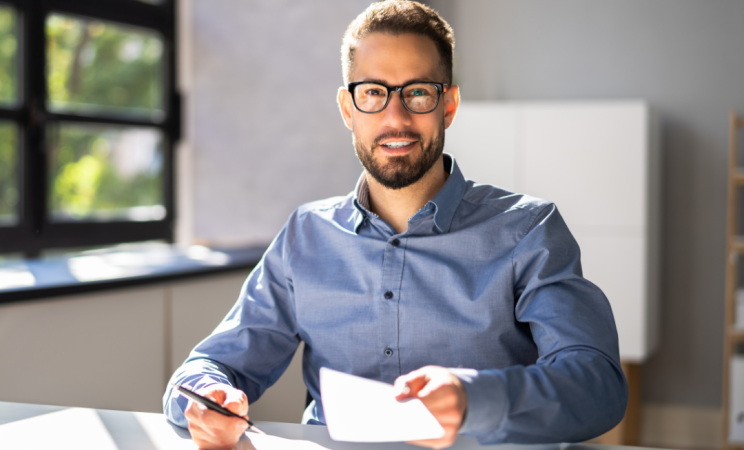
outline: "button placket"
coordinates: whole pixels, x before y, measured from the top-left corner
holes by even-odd
[[[382,380],[391,383],[401,374],[400,361],[395,355],[398,350],[399,340],[399,332],[398,328],[399,318],[400,294],[405,248],[403,239],[393,238],[386,243],[383,261],[380,298],[378,302],[379,320],[379,345],[381,358],[380,364]]]

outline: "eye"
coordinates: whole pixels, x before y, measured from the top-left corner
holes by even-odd
[[[432,97],[433,95],[431,86],[425,85],[415,85],[409,86],[404,90],[404,96],[407,98],[411,98]]]
[[[385,94],[383,90],[378,88],[371,88],[364,91],[364,95],[367,96],[384,96]]]

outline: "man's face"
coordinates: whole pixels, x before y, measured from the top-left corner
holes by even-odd
[[[338,101],[346,126],[353,131],[354,144],[357,155],[367,172],[383,186],[393,189],[399,189],[411,185],[423,177],[440,158],[444,144],[444,130],[452,123],[459,101],[457,87],[452,85],[447,92],[441,95],[436,110],[425,114],[416,114],[407,110],[401,102],[399,93],[392,93],[389,103],[381,112],[370,114],[361,113],[353,105],[351,94],[345,89],[340,89]],[[374,81],[390,86],[401,86],[414,81],[444,83],[444,75],[440,65],[440,58],[434,43],[424,36],[409,34],[395,36],[384,33],[372,33],[359,42],[354,54],[354,62],[349,75],[350,81]]]

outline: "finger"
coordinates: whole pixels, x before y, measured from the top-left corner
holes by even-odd
[[[214,411],[208,410],[203,413],[201,418],[200,425],[214,434],[219,434],[225,432],[232,434],[244,431],[248,425],[244,420],[234,417],[230,417]]]
[[[415,397],[418,393],[428,382],[428,376],[425,374],[412,372],[411,374],[397,378],[395,384],[396,399],[400,400],[402,399]]]
[[[232,412],[241,416],[246,416],[248,412],[249,407],[247,398],[245,394],[241,391],[236,389],[231,389],[227,394],[225,401],[222,405]]]
[[[197,393],[210,399],[214,401],[219,404],[223,404],[227,396],[227,394],[222,386],[213,385],[198,391]]]
[[[426,384],[419,389],[416,395],[419,398],[425,398],[436,394],[440,394],[447,387],[444,382],[440,379],[430,379]]]

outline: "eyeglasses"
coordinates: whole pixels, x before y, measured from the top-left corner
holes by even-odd
[[[408,111],[417,114],[424,114],[433,111],[438,105],[440,94],[447,92],[448,84],[429,82],[415,82],[396,87],[389,87],[383,84],[374,82],[353,82],[348,84],[348,90],[351,94],[355,107],[363,113],[376,113],[382,111],[387,105],[393,92],[398,92],[402,103]]]

